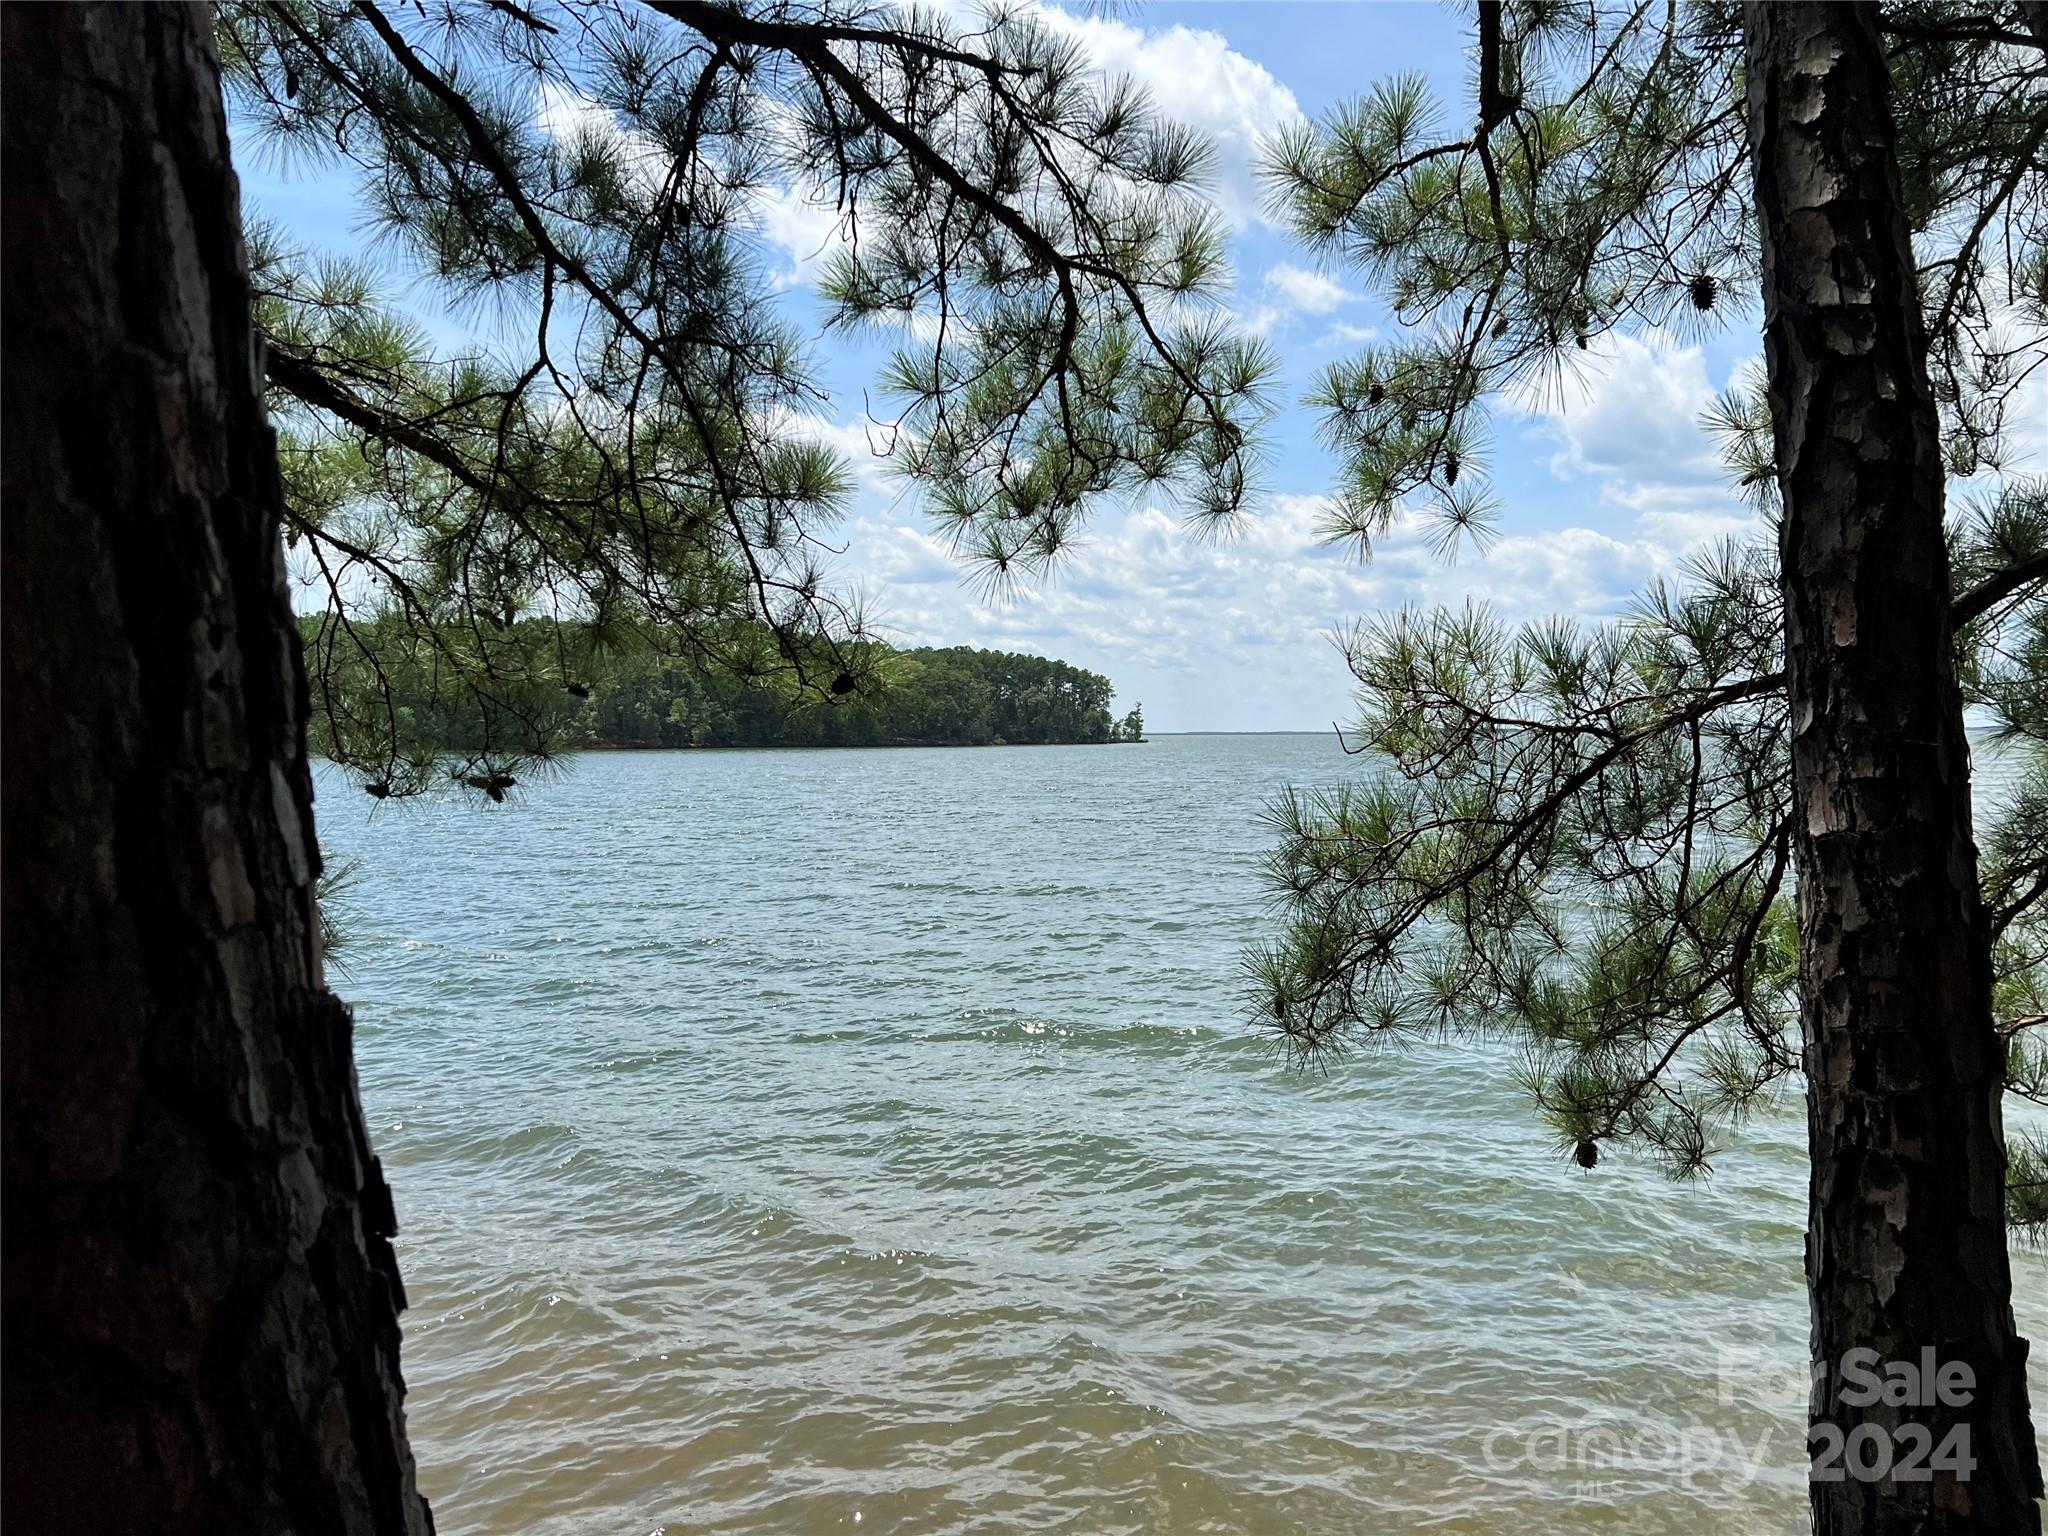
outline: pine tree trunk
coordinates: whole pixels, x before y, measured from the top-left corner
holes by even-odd
[[[209,11],[198,4],[0,6],[4,61],[4,583],[4,1051],[4,1507],[9,1536],[49,1531],[238,1533],[430,1532],[403,1427],[390,1198],[368,1145],[352,1067],[349,1013],[321,984],[303,675],[283,584],[275,451],[263,412]]]
[[[1745,6],[1751,135],[1762,246],[1768,375],[1784,510],[1781,549],[1797,824],[1804,1050],[1812,1164],[1807,1262],[1816,1373],[1812,1412],[1817,1452],[1847,1437],[1841,1480],[1812,1483],[1816,1531],[1835,1533],[2039,1532],[2039,1465],[2027,1408],[2026,1342],[2015,1334],[2003,1210],[2002,1051],[1991,1024],[1989,932],[1980,901],[1969,808],[1969,758],[1953,661],[1950,581],[1943,535],[1943,466],[1891,125],[1888,79],[1872,6],[1752,3]],[[1872,1350],[1879,1362],[1961,1362],[1975,1377],[1967,1404],[1854,1404],[1866,1389],[1843,1367],[1852,1350]],[[1925,1425],[1935,1447],[1962,1425],[1975,1469],[1911,1482],[1857,1477],[1889,1452],[1903,1464],[1919,1440],[1908,1424]]]

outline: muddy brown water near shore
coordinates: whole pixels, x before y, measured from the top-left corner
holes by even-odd
[[[342,989],[357,1002],[360,1077],[402,1222],[409,1418],[442,1532],[1738,1532],[1803,1530],[1803,1126],[1796,1097],[1758,1119],[1698,1187],[1615,1157],[1587,1176],[1557,1156],[1514,1084],[1512,1051],[1447,1045],[1296,1070],[1244,1030],[1237,958],[1267,924],[1257,809],[1276,788],[1354,772],[1328,736],[1160,737],[1145,750],[602,753],[501,809],[451,803],[365,810],[337,777],[322,778],[322,835],[332,853],[361,859]],[[2048,1259],[2016,1256],[2022,1329],[2048,1335]]]

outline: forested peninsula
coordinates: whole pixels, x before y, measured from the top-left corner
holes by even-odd
[[[1142,711],[1135,708],[1119,720],[1112,716],[1113,686],[1106,677],[1051,658],[966,647],[893,650],[880,659],[873,691],[828,700],[701,673],[682,661],[649,655],[616,658],[592,680],[581,723],[584,745],[631,747],[747,746],[752,747],[839,747],[1101,743],[1143,739]]]
[[[835,747],[1081,744],[1142,741],[1142,708],[1113,716],[1113,683],[1100,674],[1042,656],[966,647],[904,649],[868,643],[856,685],[845,690],[792,687],[776,676],[753,682],[648,649],[569,646],[544,699],[525,681],[496,701],[561,748]],[[478,685],[475,672],[418,647],[412,634],[382,625],[342,633],[310,616],[303,621],[310,665],[329,674],[332,695],[357,702],[356,714],[395,714],[397,733],[453,753],[488,754],[471,694]],[[551,648],[548,635],[524,637],[535,652]]]

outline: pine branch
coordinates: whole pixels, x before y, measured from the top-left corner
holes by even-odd
[[[410,421],[373,406],[343,386],[317,364],[273,344],[263,349],[266,379],[306,405],[328,413],[359,428],[379,440],[395,443],[444,469],[488,501],[498,489],[444,439]]]
[[[1010,202],[975,183],[922,133],[883,103],[857,71],[831,46],[835,43],[879,45],[969,66],[986,73],[996,94],[1021,124],[1030,116],[1007,90],[1004,70],[992,60],[934,46],[896,31],[762,20],[715,0],[640,0],[651,9],[687,25],[705,37],[729,44],[754,45],[789,54],[822,79],[832,81],[869,124],[884,134],[955,197],[1005,229],[1058,280],[1063,312],[1054,363],[1048,370],[1063,390],[1082,316],[1075,276],[1093,277],[1120,291],[1158,358],[1226,436],[1236,433],[1230,414],[1211,389],[1196,378],[1158,330],[1139,284],[1114,264],[1060,248]],[[1063,415],[1071,422],[1071,407],[1063,402]]]
[[[471,152],[488,172],[535,247],[652,357],[660,358],[673,377],[681,379],[688,375],[687,360],[674,355],[667,338],[651,335],[606,285],[597,281],[581,260],[563,248],[554,238],[469,98],[424,62],[371,0],[355,0],[355,6],[408,76],[448,110],[462,128]],[[719,451],[720,438],[692,390],[676,391],[681,407],[690,418],[716,490],[721,511],[729,525],[759,601],[761,619],[775,629],[800,682],[806,682],[800,649],[785,632],[771,599],[771,584],[739,512],[740,492],[731,469]]]
[[[1969,591],[1956,598],[1951,609],[1952,625],[1958,632],[2003,601],[2033,584],[2048,579],[2048,551],[2020,561],[1987,578]]]

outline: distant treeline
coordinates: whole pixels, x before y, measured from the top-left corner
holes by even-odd
[[[360,735],[370,748],[354,755],[372,760],[381,740],[396,739],[424,763],[441,753],[491,763],[521,755],[543,742],[549,751],[581,747],[854,746],[1097,743],[1143,739],[1141,710],[1113,719],[1109,679],[1051,658],[963,647],[901,650],[863,641],[854,677],[840,674],[832,688],[791,686],[787,676],[750,683],[729,667],[708,667],[643,647],[597,649],[581,633],[530,620],[488,635],[487,670],[475,655],[438,649],[395,618],[346,630],[311,615],[303,620],[309,667],[322,672],[330,707],[319,724],[333,736]]]
[[[1112,685],[1107,678],[1061,661],[1023,654],[955,647],[893,651],[877,667],[881,686],[872,692],[827,702],[811,696],[794,697],[720,676],[704,677],[683,662],[645,655],[613,658],[591,679],[582,735],[587,743],[628,746],[835,746],[1096,743],[1143,739],[1142,711],[1135,708],[1119,721],[1111,716]]]

